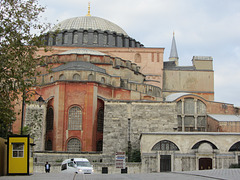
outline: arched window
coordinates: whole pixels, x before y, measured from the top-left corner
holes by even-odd
[[[87,44],[88,42],[88,33],[89,32],[85,31],[83,33],[83,44]]]
[[[59,77],[59,80],[65,80],[65,77],[62,73]]]
[[[107,32],[104,32],[103,37],[103,44],[106,45],[108,44],[108,36]]]
[[[79,74],[74,74],[73,76],[73,80],[81,80],[81,78]]]
[[[56,45],[56,35],[54,33],[53,38],[53,44],[51,45]]]
[[[126,85],[125,81],[121,79],[120,83],[120,87],[125,88],[127,87],[125,87]]]
[[[101,83],[105,83],[105,78],[103,76],[101,79]]]
[[[101,141],[100,139],[97,143],[97,151],[102,151],[103,143],[102,139]]]
[[[161,91],[159,90],[156,91],[156,96],[159,97],[160,97],[161,93]]]
[[[78,42],[78,32],[76,31],[73,32],[73,37],[72,42],[73,44],[77,44]]]
[[[49,107],[47,111],[46,118],[46,126],[47,132],[49,130],[53,130],[53,125],[54,117],[53,108],[51,107]]]
[[[80,152],[81,150],[81,144],[80,140],[76,138],[73,138],[69,140],[67,144],[67,151],[70,152]]]
[[[192,98],[185,98],[184,101],[184,113],[190,115],[194,114],[195,110],[194,106],[195,108],[194,99]]]
[[[210,145],[211,145],[212,149],[218,149],[212,142],[205,140],[201,140],[203,141],[200,141],[193,146],[192,149],[198,149],[199,148],[201,144],[206,143]]]
[[[240,141],[234,144],[230,147],[229,151],[240,151]]]
[[[89,82],[90,81],[93,81],[93,74],[90,74],[88,77]]]
[[[123,34],[122,37],[122,47],[125,47],[125,38]]]
[[[68,36],[67,32],[64,32],[63,35],[62,40],[63,44],[67,44],[68,42]]]
[[[153,146],[152,151],[178,151],[179,149],[176,144],[168,140],[163,140],[157,143]]]
[[[132,47],[132,40],[129,39],[129,47]]]
[[[117,46],[117,37],[116,33],[113,33],[113,46]]]
[[[179,100],[177,103],[178,123],[178,130],[181,131],[205,131],[206,127],[206,106],[201,100],[194,98],[186,98]]]
[[[152,89],[148,89],[148,95],[152,95],[153,93]]]
[[[102,107],[101,109],[99,109],[97,116],[97,131],[102,132],[103,132],[104,120],[104,111]]]
[[[137,63],[141,63],[141,55],[138,53],[136,53],[135,56],[135,62]]]
[[[49,35],[48,33],[45,37],[45,39],[44,44],[47,45],[48,45],[49,41]]]
[[[93,36],[93,42],[94,44],[98,44],[98,32],[96,31],[94,31]]]
[[[68,119],[68,130],[82,130],[82,113],[81,109],[77,106],[73,106],[75,107],[71,107],[69,110]]]
[[[51,151],[52,149],[52,141],[51,140],[47,140],[46,143],[45,150]]]
[[[53,76],[50,77],[50,82],[53,82],[54,80]]]

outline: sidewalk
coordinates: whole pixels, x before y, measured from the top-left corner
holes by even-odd
[[[240,178],[240,169],[219,169],[215,170],[211,170],[193,171],[175,172],[163,173],[139,174],[99,174],[87,175],[77,174],[77,175],[70,173],[35,173],[31,175],[19,176],[2,176],[1,175],[0,180],[44,180],[97,180],[157,180],[161,179],[168,180],[174,179],[173,180],[208,180],[239,180]]]

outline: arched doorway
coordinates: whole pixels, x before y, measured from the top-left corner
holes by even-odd
[[[199,170],[213,169],[212,168],[212,159],[210,158],[200,158],[199,161]]]
[[[218,149],[215,144],[207,140],[203,140],[198,142],[191,148],[197,150],[197,155],[195,156],[199,159],[198,162],[198,166],[196,165],[200,171],[201,170],[212,169],[214,165],[213,166],[212,160],[214,155],[213,152],[217,150],[219,150]]]
[[[152,151],[159,151],[164,153],[161,155],[160,156],[160,172],[168,172],[172,170],[171,167],[172,166],[171,159],[172,159],[171,156],[171,152],[174,151],[179,151],[179,149],[176,144],[171,141],[167,140],[164,140],[160,141],[153,146]]]

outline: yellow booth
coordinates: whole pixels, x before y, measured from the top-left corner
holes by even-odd
[[[11,135],[13,136],[8,136],[7,143],[7,174],[10,175],[18,175],[16,174],[23,175],[28,175],[33,172],[33,139],[28,135]]]

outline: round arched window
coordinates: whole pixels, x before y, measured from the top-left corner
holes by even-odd
[[[77,107],[79,106],[73,106],[75,107],[71,107],[69,110],[68,119],[68,130],[82,130],[82,113],[81,108]]]
[[[80,152],[81,150],[81,144],[80,140],[76,138],[73,138],[69,140],[67,144],[67,151],[70,152]]]

